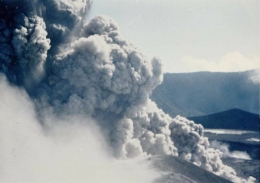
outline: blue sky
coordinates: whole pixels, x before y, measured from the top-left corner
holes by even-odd
[[[183,72],[206,71],[221,71],[226,72],[241,71],[258,68],[260,66],[259,47],[259,0],[200,0],[196,1],[188,0],[189,1],[181,0],[94,0],[90,14],[90,19],[96,15],[101,14],[109,16],[116,20],[120,28],[122,35],[133,42],[150,57],[159,56],[163,62],[165,72]]]

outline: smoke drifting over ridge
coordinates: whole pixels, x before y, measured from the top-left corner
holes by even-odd
[[[237,177],[235,171],[221,162],[222,152],[209,147],[208,139],[203,136],[203,127],[179,116],[173,119],[158,108],[154,102],[150,100],[149,96],[154,88],[161,83],[163,76],[160,59],[155,57],[150,61],[139,49],[120,35],[116,21],[104,16],[98,16],[86,23],[86,15],[91,3],[90,1],[70,0],[49,0],[45,1],[37,0],[32,1],[20,0],[15,1],[3,0],[0,3],[1,10],[0,29],[0,71],[6,75],[10,83],[23,87],[29,95],[37,111],[38,118],[46,131],[52,127],[51,123],[58,120],[48,120],[53,113],[59,119],[63,119],[62,116],[80,116],[85,119],[92,118],[98,125],[102,134],[111,148],[115,157],[120,158],[132,158],[142,156],[164,154],[178,156],[220,176],[235,182],[253,182],[253,177],[246,180]]]

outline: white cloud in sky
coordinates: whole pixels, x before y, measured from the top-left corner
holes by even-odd
[[[175,67],[165,64],[164,69],[165,72],[169,72],[173,71],[178,72],[193,72],[202,71],[223,72],[234,72],[250,70],[254,70],[260,68],[260,57],[256,56],[245,56],[238,52],[230,52],[225,55],[225,56],[218,60],[212,60],[202,59],[191,56],[184,56],[180,65],[179,66],[179,71],[175,70],[170,70]]]
[[[221,0],[217,1],[213,0],[188,1],[174,0],[138,0],[138,3],[134,0],[100,0],[94,2],[89,16],[92,17],[97,14],[105,14],[115,19],[119,24],[122,35],[133,41],[141,50],[150,57],[159,56],[162,60],[165,72],[190,72],[210,69],[210,71],[223,71],[228,72],[246,70],[256,68],[255,66],[260,63],[255,61],[259,56],[259,0],[253,0],[248,1],[242,0]],[[257,57],[251,57],[247,55],[254,55]]]

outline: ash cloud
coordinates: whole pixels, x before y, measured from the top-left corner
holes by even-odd
[[[1,91],[0,100],[0,108],[5,110],[0,110],[0,145],[1,149],[0,162],[0,182],[11,183],[21,182],[32,183],[60,182],[67,183],[76,182],[80,183],[87,182],[98,183],[102,182],[115,183],[121,183],[122,181],[128,183],[134,182],[138,183],[151,182],[161,174],[153,170],[144,158],[139,158],[132,161],[128,160],[121,161],[116,159],[111,155],[110,150],[94,122],[92,118],[85,118],[78,116],[65,116],[62,118],[56,118],[55,115],[50,114],[46,116],[45,123],[49,129],[43,129],[37,117],[33,102],[24,90],[13,86],[9,85],[4,77],[0,74],[0,87]]]
[[[69,41],[71,36],[71,32],[74,31],[76,26],[83,23],[81,22],[86,19],[82,14],[86,14],[91,4],[91,2],[87,0],[80,1],[64,0],[48,0],[44,1],[40,0],[34,0],[30,1],[26,0],[16,0],[12,1],[8,0],[2,0],[0,3],[0,32],[0,48],[2,48],[0,55],[1,66],[0,70],[5,73],[10,81],[16,84],[21,85],[26,87],[28,91],[43,78],[46,70],[49,64],[52,64],[52,56],[56,54],[59,50],[61,45]]]
[[[235,182],[253,182],[251,178],[247,180],[237,177],[235,171],[222,163],[221,158],[224,153],[210,147],[208,139],[203,134],[203,127],[180,116],[173,118],[163,112],[149,97],[153,89],[162,82],[163,76],[161,62],[159,58],[148,59],[134,44],[123,38],[115,21],[105,16],[98,16],[87,22],[86,15],[91,4],[88,0],[83,1],[77,0],[65,0],[29,1],[23,0],[11,2],[6,0],[0,1],[1,9],[0,32],[0,60],[0,69],[6,76],[11,83],[23,87],[34,102],[34,106],[37,110],[37,116],[43,129],[53,129],[51,124],[58,120],[46,120],[53,114],[59,119],[63,119],[65,126],[67,123],[62,116],[82,116],[74,120],[83,122],[79,119],[93,119],[100,129],[101,133],[107,141],[108,146],[112,149],[113,156],[120,159],[133,158],[142,156],[163,155],[169,155],[178,156],[220,176]]]

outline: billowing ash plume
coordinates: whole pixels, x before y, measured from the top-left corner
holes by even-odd
[[[151,155],[166,154],[180,157],[212,172],[235,182],[253,182],[253,178],[247,181],[236,176],[236,172],[232,168],[225,165],[221,162],[222,152],[209,147],[208,139],[203,136],[203,127],[179,116],[173,119],[158,108],[154,102],[150,100],[149,96],[154,88],[162,82],[162,71],[160,59],[156,58],[150,60],[136,47],[120,35],[116,21],[104,16],[98,16],[87,23],[86,18],[87,11],[91,3],[90,1],[70,0],[55,0],[13,1],[1,0],[0,4],[1,10],[0,31],[0,69],[12,83],[23,86],[34,100],[43,124],[45,127],[43,114],[50,109],[58,116],[63,114],[70,115],[85,115],[96,120],[113,151],[115,156],[119,158],[131,158],[143,155]]]
[[[52,55],[58,52],[60,44],[70,41],[71,32],[76,30],[75,27],[83,22],[88,9],[91,4],[89,0],[76,1],[72,0],[62,0],[64,1],[56,0],[31,0],[33,1],[25,0],[0,0],[0,48],[1,48],[0,59],[1,66],[0,70],[6,74],[11,82],[24,86],[28,89],[37,83],[43,78],[44,70],[48,65],[47,61],[52,62]]]

